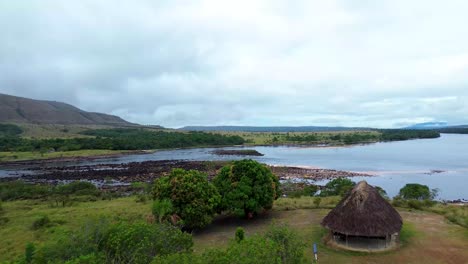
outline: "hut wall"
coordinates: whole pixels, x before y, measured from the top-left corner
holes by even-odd
[[[394,246],[397,240],[397,233],[390,236],[384,237],[373,237],[355,236],[351,236],[343,234],[337,233],[333,233],[332,236],[334,241],[338,244],[344,246],[348,248],[352,248],[368,250],[378,250],[388,248]]]

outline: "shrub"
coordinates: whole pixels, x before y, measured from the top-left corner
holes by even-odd
[[[180,224],[185,228],[190,229],[203,227],[211,222],[217,207],[220,201],[220,196],[215,186],[208,181],[206,174],[194,170],[186,171],[182,169],[174,169],[169,176],[163,177],[155,181],[153,192],[153,199],[158,200],[168,199],[172,202],[173,208],[173,212],[181,218]]]
[[[313,202],[316,208],[318,208],[319,207],[321,202],[321,198],[319,197],[315,197],[314,201]]]
[[[273,205],[273,201],[278,198],[280,194],[279,189],[279,181],[277,177],[272,174],[271,170],[264,165],[252,160],[242,160],[233,162],[233,163],[222,168],[220,172],[213,181],[215,185],[218,189],[222,197],[219,210],[225,210],[239,216],[250,217],[264,209],[271,209]]]
[[[21,181],[14,181],[8,182],[0,183],[0,200],[6,201],[22,199],[32,199],[41,198],[45,197],[50,194],[50,187],[42,185],[34,184],[28,184]]]
[[[333,196],[338,195],[342,196],[346,194],[348,191],[354,187],[355,183],[349,179],[343,177],[339,177],[330,181],[325,185],[323,190],[321,191],[320,196]]]
[[[162,223],[165,218],[171,214],[173,213],[173,207],[172,202],[168,199],[163,199],[161,200],[157,199],[153,202],[152,209],[152,214],[157,218],[159,223]]]
[[[191,235],[183,232],[176,228],[170,225],[154,225],[143,223],[130,224],[126,223],[121,223],[112,227],[108,233],[102,244],[102,248],[106,256],[107,260],[113,263],[149,263],[156,256],[160,256],[180,252],[189,252],[193,244]]]
[[[279,246],[273,241],[260,236],[255,236],[236,243],[231,243],[226,250],[214,249],[206,250],[202,255],[188,254],[175,254],[162,257],[158,257],[154,259],[153,264],[223,264],[233,263],[240,264],[280,264],[281,260],[278,254]]]
[[[272,225],[267,232],[265,236],[268,239],[270,239],[275,242],[278,246],[278,253],[283,264],[289,264],[301,263],[305,261],[304,258],[305,243],[303,243],[298,234],[285,225]]]
[[[244,240],[245,236],[245,232],[243,228],[242,227],[238,227],[236,230],[235,235],[235,241],[238,242],[242,242],[240,241]]]
[[[51,222],[48,216],[46,215],[39,218],[34,221],[31,227],[32,230],[37,230],[42,228],[45,227],[49,226],[51,223]]]
[[[32,262],[35,252],[36,248],[34,244],[29,242],[29,243],[26,244],[25,251],[25,262],[29,264],[30,263]]]

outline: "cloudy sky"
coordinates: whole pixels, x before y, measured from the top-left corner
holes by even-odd
[[[0,0],[0,92],[18,96],[67,102],[85,110],[115,114],[133,122],[174,127],[190,125],[323,125],[397,127],[426,121],[444,121],[454,124],[468,123],[468,1],[395,0],[383,1],[279,1],[275,0],[253,1],[223,1],[219,0],[191,1],[164,0],[160,1],[74,0]]]

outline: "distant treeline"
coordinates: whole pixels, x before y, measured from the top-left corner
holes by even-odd
[[[468,127],[449,127],[445,128],[437,129],[437,131],[441,133],[458,134],[468,134]]]
[[[388,129],[384,130],[374,130],[379,133],[367,132],[357,132],[337,133],[328,135],[328,137],[324,139],[322,134],[320,137],[318,134],[296,134],[290,135],[288,132],[284,137],[280,134],[276,134],[272,141],[274,143],[282,143],[283,138],[287,142],[310,143],[317,143],[324,140],[326,142],[341,142],[345,144],[351,144],[384,141],[394,141],[427,138],[436,138],[440,137],[440,133],[433,130],[407,130]]]
[[[239,145],[244,143],[244,139],[239,136],[228,136],[224,135],[200,132],[191,132],[185,133],[175,132],[153,131],[138,129],[103,129],[101,130],[91,130],[83,132],[83,134],[96,137],[90,138],[52,139],[26,139],[15,136],[3,137],[0,138],[0,151],[67,151],[87,149],[131,150],[157,149],[178,148],[184,147],[205,146]]]
[[[436,138],[440,137],[440,133],[438,131],[432,130],[418,130],[398,129],[387,129],[383,130],[377,130],[381,133],[380,140],[383,141],[395,141],[402,140],[417,139],[432,138]]]
[[[20,135],[23,131],[19,126],[11,124],[0,124],[0,137],[15,136]]]

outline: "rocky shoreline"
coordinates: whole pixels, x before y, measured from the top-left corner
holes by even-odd
[[[175,168],[180,168],[188,170],[198,170],[206,173],[210,179],[214,177],[223,166],[230,162],[224,161],[197,161],[175,160],[163,160],[161,161],[154,161],[136,162],[117,164],[104,164],[77,166],[46,167],[37,162],[34,166],[27,169],[27,173],[15,176],[16,177],[1,178],[2,181],[23,180],[34,183],[49,183],[54,184],[66,181],[70,181],[83,180],[95,182],[99,186],[105,187],[107,182],[114,187],[123,186],[127,186],[134,182],[151,182],[158,178],[169,174]],[[331,179],[340,177],[371,176],[367,174],[343,171],[323,169],[280,166],[269,166],[272,170],[281,180],[300,179],[306,179],[316,181]]]

